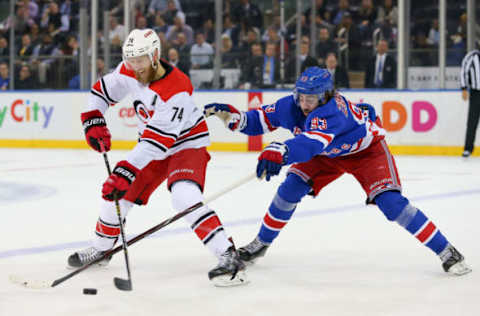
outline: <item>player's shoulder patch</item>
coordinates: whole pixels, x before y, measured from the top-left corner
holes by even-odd
[[[338,93],[336,93],[334,97],[335,102],[337,107],[345,116],[346,117],[348,117],[348,113],[347,104],[344,98]]]
[[[269,105],[265,105],[264,107],[264,111],[267,113],[271,113],[275,112],[276,108],[276,104],[271,104]]]
[[[172,97],[172,96],[182,92],[186,92],[191,96],[193,92],[193,87],[189,78],[182,72],[176,67],[172,67],[172,70],[164,77],[151,83],[149,88],[154,91],[160,96],[162,100],[166,101]]]
[[[127,68],[123,62],[122,62],[119,67],[120,68],[119,71],[120,74],[128,77],[136,79],[135,75],[133,70]]]

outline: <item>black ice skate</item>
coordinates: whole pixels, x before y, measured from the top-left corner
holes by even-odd
[[[471,272],[472,270],[465,262],[463,255],[454,247],[452,245],[448,244],[446,248],[439,255],[443,263],[442,266],[444,271],[452,275],[456,275],[458,276],[466,274]]]
[[[222,254],[216,267],[209,271],[208,275],[209,279],[213,282],[215,286],[224,287],[240,285],[248,283],[245,272],[245,264],[240,260],[237,252],[233,245]]]
[[[92,262],[100,258],[104,255],[106,251],[100,251],[93,247],[90,247],[83,250],[78,251],[68,257],[68,267],[73,268],[79,268]],[[98,266],[104,266],[108,264],[112,257],[108,257],[98,262]]]
[[[266,244],[259,240],[258,235],[252,242],[238,249],[239,256],[242,261],[249,263],[254,263],[254,261],[260,257],[264,257],[265,253],[269,246],[270,245]]]

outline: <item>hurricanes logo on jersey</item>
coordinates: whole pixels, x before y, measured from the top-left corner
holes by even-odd
[[[137,100],[135,101],[134,102],[134,108],[138,118],[144,123],[147,124],[153,114],[153,111],[148,111],[145,106],[141,101]]]

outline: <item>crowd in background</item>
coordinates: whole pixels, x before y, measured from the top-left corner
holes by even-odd
[[[216,48],[222,51],[222,68],[240,69],[240,76],[237,88],[273,88],[281,82],[280,67],[284,68],[284,84],[295,81],[297,57],[302,69],[315,65],[328,68],[334,76],[335,83],[338,88],[350,88],[350,73],[362,73],[364,78],[361,87],[374,88],[394,88],[396,84],[396,68],[395,53],[397,38],[398,11],[396,0],[316,0],[315,22],[317,27],[316,40],[312,44],[310,33],[311,1],[304,1],[305,7],[301,16],[301,38],[296,39],[296,19],[291,19],[282,38],[278,0],[223,0],[223,25],[221,37],[221,47],[215,47],[214,0],[134,0],[134,28],[152,28],[157,32],[162,42],[162,56],[187,74],[198,69],[211,69]],[[44,88],[79,89],[79,0],[22,0],[15,3],[15,20],[7,16],[0,21],[0,90],[7,90],[9,82],[9,29],[14,25],[16,38],[15,47],[15,89],[40,89]],[[420,2],[412,1],[410,31],[412,41],[409,66],[438,66],[439,31],[438,26],[438,0],[425,0]],[[123,0],[108,1],[110,33],[107,39],[102,35],[103,15],[99,13],[99,20],[97,72],[99,76],[104,75],[121,61],[121,47],[126,34],[123,22]],[[458,66],[465,53],[466,45],[466,21],[465,6],[458,5],[447,10],[447,65]],[[106,66],[102,57],[103,45],[107,40],[110,44],[112,60],[110,65]],[[285,47],[285,59],[280,61],[280,50],[282,39]],[[300,55],[296,56],[296,45],[300,45]]]

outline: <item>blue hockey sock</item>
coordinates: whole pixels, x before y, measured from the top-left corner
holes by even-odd
[[[288,174],[286,179],[280,186],[267,212],[264,217],[258,236],[263,243],[270,244],[276,238],[283,227],[287,224],[294,212],[297,204],[311,189],[311,187],[295,174]]]
[[[448,242],[442,233],[438,230],[433,222],[427,218],[424,213],[410,204],[408,200],[396,191],[388,191],[381,194],[375,198],[375,202],[388,219],[396,222],[403,227],[425,245],[438,255],[447,246]]]

